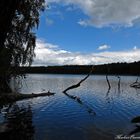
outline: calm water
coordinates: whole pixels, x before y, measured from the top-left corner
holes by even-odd
[[[135,81],[137,77],[129,76],[121,76],[121,85],[118,89],[118,78],[114,76],[109,76],[111,87],[110,91],[108,91],[108,86],[106,81],[105,76],[90,76],[79,88],[68,91],[68,95],[76,96],[79,100],[75,100],[61,92],[71,85],[80,81],[84,76],[82,75],[43,75],[35,74],[33,75],[28,75],[26,79],[22,80],[22,83],[18,90],[23,93],[37,93],[44,92],[49,90],[56,93],[54,96],[46,97],[40,97],[32,99],[17,102],[14,104],[5,106],[1,108],[0,119],[0,136],[9,137],[14,139],[23,140],[29,139],[40,140],[111,140],[115,139],[115,136],[121,134],[127,135],[136,129],[135,125],[131,123],[132,118],[140,115],[140,90],[138,89],[130,88],[129,85]],[[140,136],[140,133],[135,133],[135,136]]]

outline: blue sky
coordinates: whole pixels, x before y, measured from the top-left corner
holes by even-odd
[[[81,0],[46,0],[49,7],[45,12],[41,14],[40,25],[37,31],[37,43],[36,56],[34,64],[39,65],[53,65],[76,64],[99,64],[117,62],[131,62],[140,60],[140,49],[139,51],[140,45],[140,1],[134,0],[118,0],[116,4],[116,0],[89,0],[85,1]],[[51,57],[50,51],[53,55]]]

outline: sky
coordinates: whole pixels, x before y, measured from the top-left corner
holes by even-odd
[[[46,0],[47,6],[45,12],[41,13],[40,20],[40,24],[38,30],[36,31],[37,35],[37,46],[35,50],[36,56],[34,60],[33,65],[41,66],[56,65],[90,65],[119,62],[132,62],[140,60],[140,0],[77,0]]]

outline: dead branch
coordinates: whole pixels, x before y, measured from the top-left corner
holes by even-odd
[[[93,70],[93,65],[91,69],[91,70],[87,75],[86,77],[85,77],[76,84],[69,87],[62,92],[65,94],[65,95],[73,100],[74,100],[78,103],[86,108],[89,114],[91,114],[96,115],[96,113],[92,110],[94,109],[91,109],[88,105],[84,104],[80,98],[76,96],[70,95],[67,93],[67,91],[75,88],[78,88],[81,84],[83,82],[92,74]]]
[[[121,84],[120,86],[121,78],[120,76],[117,76],[118,80],[119,78],[118,84],[118,88],[119,94],[121,90],[120,91]]]
[[[108,77],[108,75],[106,75],[106,79],[108,86],[108,92],[111,88],[111,87]]]
[[[138,83],[138,78],[139,80],[138,76],[135,82]]]
[[[107,72],[106,76],[106,80],[108,85],[108,92],[111,88],[111,87],[108,77],[109,69],[107,64],[106,66]]]
[[[138,76],[136,80],[134,83],[130,84],[130,87],[136,88],[140,88],[140,82],[138,82]]]
[[[81,83],[82,83],[92,74],[93,70],[93,65],[91,69],[91,70],[86,77],[81,80],[79,80],[81,81],[76,84],[69,87],[62,92],[65,93],[69,90],[80,87]]]

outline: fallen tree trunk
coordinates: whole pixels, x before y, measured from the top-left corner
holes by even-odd
[[[36,94],[35,93],[29,94],[13,93],[5,94],[7,93],[0,94],[0,104],[4,104],[13,102],[21,100],[33,98],[38,97],[47,96],[51,96],[55,94],[56,93],[52,93],[48,91],[49,92],[44,93],[40,93]]]

